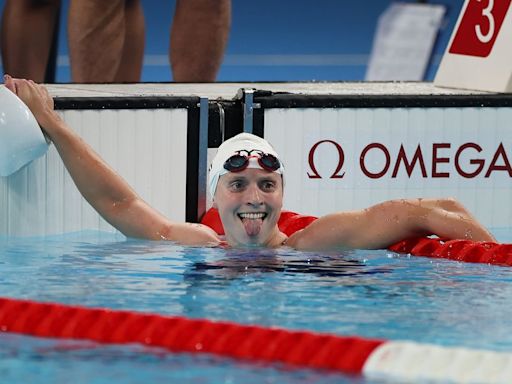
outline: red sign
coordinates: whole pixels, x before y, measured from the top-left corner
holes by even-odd
[[[418,144],[413,153],[407,153],[402,142],[397,153],[389,149],[385,144],[374,142],[364,146],[359,155],[359,170],[351,171],[362,172],[367,178],[376,179],[389,177],[393,179],[398,178],[401,168],[410,179],[415,172],[425,178],[449,178],[456,174],[467,179],[471,179],[481,175],[485,178],[490,178],[494,173],[505,172],[512,179],[512,164],[509,158],[510,154],[501,141],[496,148],[492,148],[490,153],[476,143],[466,142],[453,149],[455,153],[450,154],[452,147],[451,143]],[[308,161],[311,172],[306,173],[309,179],[321,179],[325,178],[338,179],[343,179],[346,173],[344,167],[345,157],[342,145],[333,140],[322,140],[315,143],[310,149],[308,155]],[[338,154],[338,160],[332,164],[333,173],[322,175],[317,171],[315,154],[320,144],[325,144],[336,147]],[[377,169],[370,170],[367,163],[367,158],[372,153],[382,154],[385,160],[377,165]],[[455,172],[449,170],[450,164],[454,164]],[[485,156],[479,156],[483,152],[487,152]],[[489,161],[491,153],[493,158]],[[470,156],[469,160],[464,158]],[[427,149],[431,144],[431,148]],[[431,153],[430,157],[427,153]]]
[[[465,55],[471,56],[486,57],[490,54],[512,0],[469,0],[465,11],[452,43],[449,49],[449,53]]]

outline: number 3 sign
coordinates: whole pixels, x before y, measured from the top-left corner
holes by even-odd
[[[502,92],[512,91],[512,13],[510,7],[512,0],[466,0],[452,37],[437,73],[435,81],[436,85],[443,86]]]

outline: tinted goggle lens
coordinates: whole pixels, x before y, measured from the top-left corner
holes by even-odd
[[[224,168],[227,170],[231,172],[236,172],[241,171],[246,168],[249,162],[249,158],[245,156],[239,155],[232,155],[224,164]]]
[[[261,156],[260,156],[258,160],[259,165],[264,169],[268,171],[274,172],[280,168],[280,163],[278,159],[274,156],[270,154],[265,154]]]

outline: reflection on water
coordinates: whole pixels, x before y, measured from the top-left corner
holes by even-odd
[[[290,328],[392,339],[405,339],[442,344],[512,351],[512,307],[509,299],[512,295],[512,269],[481,264],[463,264],[449,261],[399,255],[386,251],[362,251],[327,253],[299,252],[289,249],[220,249],[183,247],[167,242],[129,240],[117,235],[93,232],[86,232],[45,238],[0,238],[0,295],[91,306],[98,306]],[[69,359],[66,363],[84,367],[93,372],[103,370],[111,352],[120,359],[113,358],[111,364],[129,370],[138,364],[146,382],[170,374],[166,368],[174,363],[156,355],[132,358],[128,349],[95,351],[88,346],[67,346],[63,349],[77,360]],[[26,356],[16,344],[5,343],[5,335],[0,335],[0,372],[9,360],[21,373],[41,359],[58,370],[65,366],[60,344],[42,348],[28,347]],[[206,371],[213,369],[223,382],[226,377],[238,377],[238,368],[224,362],[211,368],[208,363],[195,361],[189,364],[203,364]],[[295,382],[296,377],[278,371],[275,382]],[[29,375],[18,382],[32,382],[33,377]],[[143,367],[147,364],[152,365],[153,374]],[[323,382],[318,375],[312,382]]]
[[[366,268],[363,262],[350,258],[350,252],[332,254],[302,253],[287,249],[289,250],[226,250],[223,257],[210,261],[196,261],[187,276],[191,278],[208,275],[217,278],[221,277],[234,278],[254,273],[283,273],[288,275],[301,274],[312,274],[320,277],[339,277],[380,273],[386,272],[387,268]]]

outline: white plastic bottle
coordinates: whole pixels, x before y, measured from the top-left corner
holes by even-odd
[[[14,173],[33,160],[45,154],[48,149],[49,145],[34,116],[25,104],[13,93],[4,86],[0,86],[0,176],[8,176]]]

